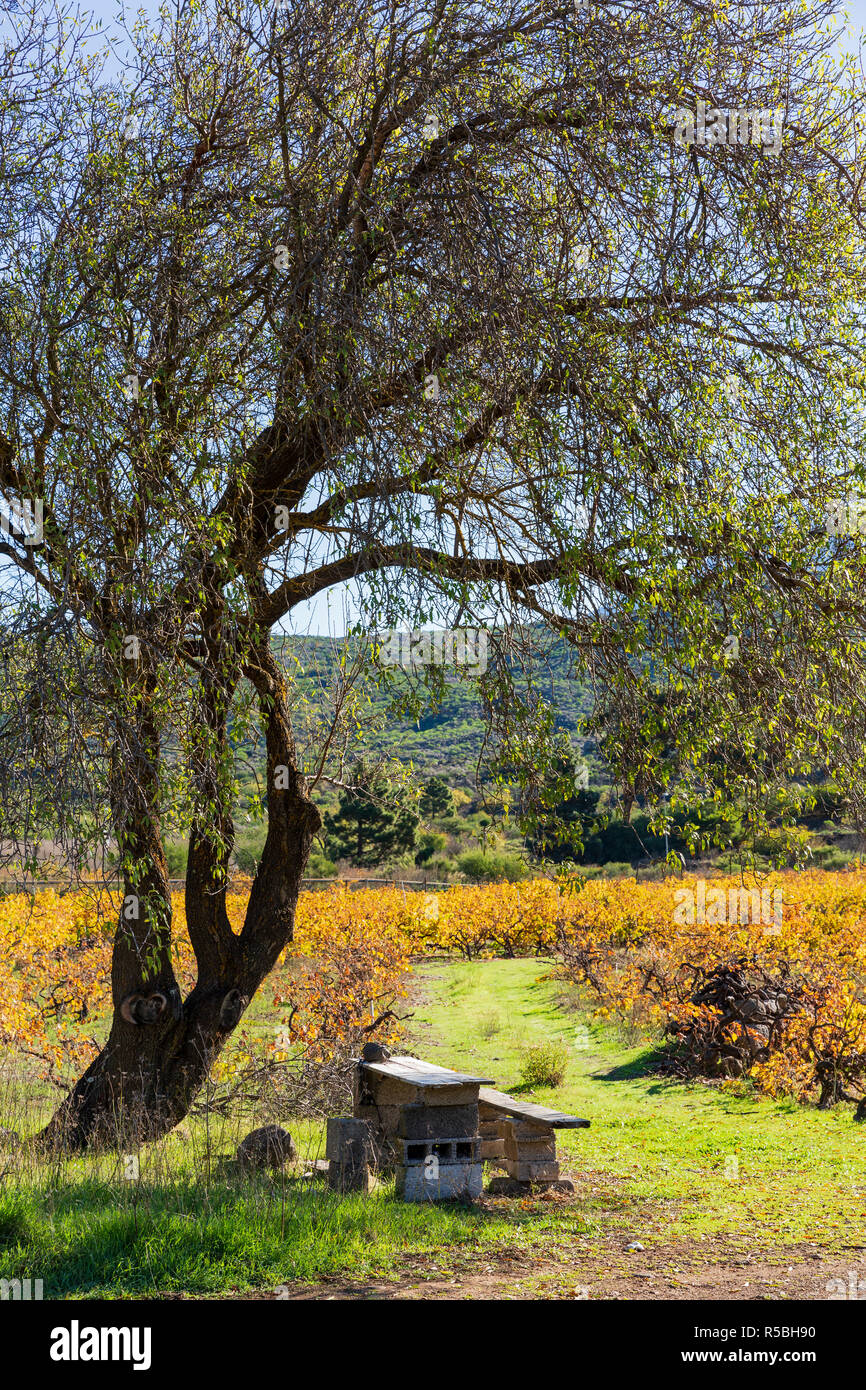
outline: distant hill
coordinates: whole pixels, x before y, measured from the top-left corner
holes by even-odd
[[[453,786],[474,786],[474,770],[483,747],[485,723],[472,679],[453,673],[447,675],[445,693],[440,705],[428,704],[418,719],[389,714],[393,695],[367,682],[363,687],[365,722],[372,731],[362,744],[371,754],[388,755],[413,764],[419,773],[443,775]],[[577,735],[582,721],[591,711],[592,695],[589,686],[570,675],[571,655],[566,643],[551,637],[526,672],[516,672],[521,689],[530,686],[556,710],[556,726]],[[328,705],[346,646],[340,639],[294,636],[273,639],[289,669],[298,661],[297,692],[311,713]],[[396,687],[409,689],[409,678],[398,675]],[[303,744],[303,728],[296,729],[299,742]]]

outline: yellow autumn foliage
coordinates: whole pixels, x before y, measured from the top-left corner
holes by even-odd
[[[701,891],[690,878],[638,883],[633,879],[575,881],[538,879],[512,884],[452,887],[436,895],[387,887],[354,891],[344,884],[300,896],[294,938],[218,1068],[231,1072],[233,1056],[281,1057],[300,1044],[314,1058],[357,1043],[373,1020],[379,1040],[399,1039],[399,1014],[413,958],[437,954],[475,959],[496,956],[558,956],[582,962],[577,974],[592,982],[595,1013],[647,1030],[686,1020],[696,1012],[688,994],[697,970],[705,973],[726,962],[746,958],[770,970],[782,963],[807,987],[807,1009],[787,1026],[783,1048],[754,1067],[750,1075],[768,1092],[805,1095],[814,1083],[816,1058],[866,1056],[866,872],[783,872],[744,885],[739,878],[709,878]],[[119,902],[84,891],[61,894],[53,891],[0,897],[0,1046],[41,1060],[55,1075],[85,1066],[105,1037],[110,1003],[110,962]],[[195,966],[186,926],[182,892],[172,896],[177,975],[183,992],[194,983]],[[239,881],[227,898],[228,917],[237,931],[243,924],[250,884]]]

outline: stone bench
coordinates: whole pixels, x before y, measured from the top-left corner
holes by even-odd
[[[573,1190],[572,1184],[562,1181],[556,1153],[555,1129],[589,1128],[590,1122],[546,1107],[524,1102],[492,1088],[492,1078],[460,1072],[411,1057],[399,1056],[379,1061],[357,1061],[354,1082],[354,1117],[369,1126],[372,1160],[378,1168],[395,1170],[397,1194],[407,1200],[441,1200],[481,1195],[484,1161],[505,1169],[511,1184],[539,1184]],[[494,1179],[489,1188],[494,1191],[502,1180]]]
[[[561,1179],[560,1168],[556,1153],[555,1129],[589,1128],[591,1122],[547,1107],[519,1100],[505,1093],[484,1086],[479,1089],[479,1130],[482,1142],[481,1151],[484,1160],[505,1170],[509,1178],[503,1183],[495,1178],[488,1189],[492,1192],[509,1190],[508,1183],[553,1185],[562,1190],[573,1190],[573,1185]]]

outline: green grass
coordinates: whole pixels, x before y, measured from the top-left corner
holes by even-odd
[[[432,1261],[460,1270],[482,1255],[588,1251],[625,1238],[655,1244],[714,1242],[765,1250],[812,1240],[828,1251],[863,1242],[864,1128],[852,1123],[850,1106],[826,1113],[720,1088],[665,1080],[647,1067],[652,1055],[646,1045],[625,1045],[615,1032],[568,1008],[548,962],[516,960],[422,965],[417,974],[424,998],[415,1011],[410,1049],[432,1060],[489,1075],[499,1087],[590,1119],[590,1131],[561,1131],[557,1139],[565,1173],[575,1179],[577,1195],[568,1202],[506,1200],[475,1209],[457,1204],[418,1206],[397,1202],[387,1181],[369,1197],[337,1198],[320,1182],[302,1181],[300,1166],[286,1176],[243,1178],[225,1169],[240,1134],[274,1116],[191,1119],[185,1140],[177,1133],[141,1151],[139,1179],[126,1180],[119,1155],[86,1156],[45,1163],[0,1156],[0,1278],[43,1278],[47,1298],[137,1297],[180,1292],[209,1297],[337,1275],[397,1279],[403,1269]],[[532,1042],[561,1038],[569,1049],[566,1076],[560,1087],[530,1090],[520,1082],[521,1062]],[[286,1120],[305,1160],[323,1153],[323,1124]],[[33,1108],[27,1127],[0,1113],[0,1124],[33,1128]]]
[[[0,1198],[0,1269],[3,1277],[42,1277],[47,1297],[118,1297],[173,1292],[208,1294],[279,1286],[283,1282],[318,1279],[333,1273],[350,1271],[354,1277],[386,1273],[400,1254],[482,1243],[484,1221],[479,1213],[452,1205],[420,1210],[395,1201],[387,1188],[368,1197],[352,1196],[338,1199],[317,1184],[299,1191],[295,1184],[262,1178],[243,1184],[182,1182],[137,1185],[136,1193],[118,1191],[118,1186],[84,1178],[50,1191],[34,1189]]]
[[[531,959],[422,966],[431,1000],[415,1013],[417,1050],[442,1064],[474,1069],[494,1077],[500,1088],[592,1120],[590,1131],[559,1131],[557,1142],[565,1169],[574,1173],[588,1219],[604,1207],[604,1226],[641,1224],[643,1242],[728,1236],[736,1243],[815,1241],[829,1249],[862,1242],[866,1162],[866,1126],[853,1124],[850,1105],[827,1112],[718,1087],[666,1079],[649,1068],[654,1054],[645,1044],[625,1047],[612,1028],[586,1022],[585,1015],[562,1007],[564,987],[553,980],[551,963]],[[571,1053],[564,1085],[530,1092],[520,1086],[520,1064],[526,1043],[562,1035]],[[500,1031],[486,1038],[480,1020],[495,1012],[500,1016]]]
[[[271,1288],[296,1281],[313,1281],[337,1274],[396,1281],[405,1262],[446,1257],[448,1264],[470,1261],[482,1250],[525,1251],[551,1234],[551,1215],[518,1205],[498,1213],[462,1204],[412,1205],[395,1200],[392,1180],[383,1180],[370,1196],[336,1197],[321,1180],[304,1180],[305,1164],[324,1153],[324,1123],[281,1119],[291,1130],[301,1161],[283,1174],[242,1177],[227,1164],[241,1136],[257,1124],[275,1119],[269,1114],[252,1117],[196,1116],[168,1137],[139,1151],[139,1178],[126,1179],[122,1154],[78,1155],[42,1163],[26,1152],[0,1156],[0,1278],[42,1279],[46,1298],[137,1297],[176,1293],[207,1296]],[[11,1107],[17,1089],[7,1081],[0,1123],[22,1132],[35,1129],[47,1117],[46,1094],[28,1095],[27,1112]],[[568,1212],[567,1229],[580,1233],[586,1229],[582,1211]]]

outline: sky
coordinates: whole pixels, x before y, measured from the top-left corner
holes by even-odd
[[[309,604],[294,609],[290,631],[335,636],[344,635],[347,623],[355,618],[346,589],[342,586],[328,591]],[[866,0],[848,0],[843,9],[848,18],[848,43],[841,41],[840,46],[856,53],[860,36],[866,37]],[[119,8],[118,0],[79,0],[81,13],[91,14],[101,20],[105,30],[117,32],[114,25]],[[141,11],[156,13],[159,7],[158,0],[148,0],[148,3],[135,3],[126,5],[126,13],[131,19]],[[0,11],[14,6],[16,0],[0,0]]]

